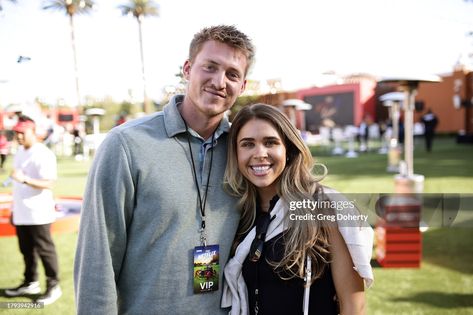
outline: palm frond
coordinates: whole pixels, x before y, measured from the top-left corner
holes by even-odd
[[[135,17],[138,18],[146,16],[159,16],[159,6],[150,0],[129,0],[127,4],[119,5],[118,7],[121,11],[123,15],[127,15],[131,14]]]
[[[48,0],[44,6],[43,4],[43,10],[53,10],[64,11],[66,15],[70,15],[71,16],[77,14],[86,14],[90,12],[95,4],[93,0]]]

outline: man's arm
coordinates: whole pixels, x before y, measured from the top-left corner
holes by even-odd
[[[55,182],[55,180],[43,179],[37,179],[31,178],[27,176],[20,170],[14,169],[11,174],[11,178],[19,182],[30,186],[37,189],[52,189]]]
[[[36,173],[35,178],[33,178],[24,173],[20,166],[15,159],[13,165],[14,163],[14,168],[10,175],[12,179],[18,182],[36,189],[52,189],[55,182],[57,178],[57,162],[56,157],[52,151],[46,150],[45,152],[44,150],[38,154],[40,155],[35,155],[35,160],[34,164],[36,169]]]
[[[83,202],[80,228],[74,266],[74,277],[77,314],[118,314],[116,283],[120,275],[122,261],[126,250],[127,240],[126,230],[131,218],[133,207],[135,189],[132,178],[130,157],[121,137],[118,133],[112,132],[101,145],[94,159],[93,165],[89,173],[88,180]]]

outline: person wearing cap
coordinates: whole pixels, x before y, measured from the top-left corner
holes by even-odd
[[[37,265],[37,255],[41,260],[45,271],[47,282],[46,292],[38,297],[36,301],[46,304],[50,304],[57,300],[62,294],[59,284],[58,261],[55,246],[52,239],[50,231],[51,224],[55,221],[55,203],[51,189],[57,177],[57,163],[55,154],[42,143],[38,141],[35,132],[35,122],[27,116],[20,116],[18,123],[13,127],[19,146],[14,158],[13,170],[10,176],[14,181],[13,194],[12,221],[15,226],[19,243],[19,247],[24,259],[25,266],[23,283],[17,287],[5,290],[5,294],[12,297],[26,295],[39,294],[41,290],[38,280]]]

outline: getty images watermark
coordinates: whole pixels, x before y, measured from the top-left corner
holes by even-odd
[[[354,201],[350,200],[313,200],[306,199],[302,200],[289,202],[289,219],[294,221],[303,220],[315,220],[329,222],[339,222],[352,223],[359,222],[366,223],[368,220],[368,215],[359,212]],[[304,214],[299,214],[292,212],[298,209],[310,210],[311,211]],[[324,213],[318,209],[331,209],[335,211],[331,213]]]
[[[0,302],[0,309],[43,309],[44,307],[44,303],[42,302],[26,302],[19,301],[15,302]]]
[[[339,226],[353,227],[371,225],[380,225],[390,227],[420,228],[424,229],[432,227],[473,227],[473,194],[447,193],[400,194],[394,193],[346,193],[342,194],[336,193],[326,194],[319,199],[296,200],[288,202],[289,210],[288,216],[290,220],[316,220],[326,224],[331,224],[335,222]]]

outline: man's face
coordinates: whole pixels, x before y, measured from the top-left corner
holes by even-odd
[[[25,148],[29,148],[34,142],[34,140],[36,136],[34,131],[32,128],[28,128],[22,132],[16,132],[16,137],[19,144],[19,145],[23,145]]]
[[[192,107],[196,114],[209,118],[221,115],[233,105],[239,95],[244,91],[246,83],[245,77],[247,66],[247,59],[243,52],[226,44],[211,40],[204,43],[195,57],[193,61],[187,60],[184,65],[183,70],[184,76],[188,81],[186,99],[192,103]]]

